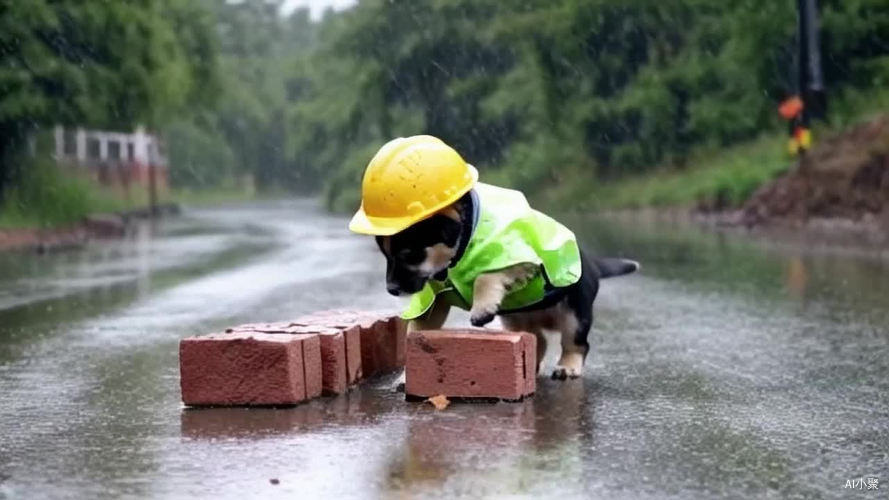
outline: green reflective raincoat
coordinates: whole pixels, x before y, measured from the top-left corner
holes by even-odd
[[[522,263],[531,263],[541,266],[546,276],[540,273],[518,288],[508,292],[501,305],[501,311],[506,312],[535,304],[544,298],[547,281],[554,287],[565,287],[577,282],[581,275],[581,261],[575,234],[551,218],[531,208],[523,194],[516,191],[479,183],[475,187],[478,198],[478,221],[463,255],[457,263],[448,269],[445,281],[429,280],[422,290],[412,295],[409,305],[402,315],[403,319],[414,319],[427,312],[436,300],[447,300],[450,305],[469,310],[472,304],[474,281],[480,274],[499,270]]]

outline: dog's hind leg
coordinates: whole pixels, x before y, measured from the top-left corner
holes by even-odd
[[[599,272],[581,252],[583,269],[581,278],[576,284],[572,286],[565,300],[559,304],[556,325],[561,334],[561,342],[562,350],[561,357],[552,374],[553,379],[577,378],[581,376],[584,363],[590,349],[588,339],[593,322],[593,305],[599,289]]]

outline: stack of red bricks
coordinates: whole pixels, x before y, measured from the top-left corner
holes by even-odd
[[[228,329],[223,333],[187,338],[180,341],[180,367],[182,398],[185,404],[191,406],[269,405],[292,405],[325,394],[334,395],[342,393],[361,380],[400,370],[405,365],[405,323],[395,315],[376,312],[329,311],[305,316],[291,322],[247,324]]]

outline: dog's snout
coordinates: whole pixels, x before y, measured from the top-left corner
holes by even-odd
[[[398,296],[402,293],[400,289],[397,285],[393,284],[387,284],[387,289],[388,293],[394,296]]]

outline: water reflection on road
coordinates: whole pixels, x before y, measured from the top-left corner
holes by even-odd
[[[840,497],[846,479],[873,476],[889,481],[889,263],[880,253],[825,250],[808,243],[787,243],[628,220],[565,219],[595,252],[636,257],[645,264],[641,275],[605,282],[599,300],[586,378],[564,384],[540,378],[538,395],[524,403],[450,407],[443,412],[404,402],[385,379],[338,398],[318,400],[292,409],[183,409],[178,399],[177,339],[238,322],[287,319],[312,310],[337,307],[382,308],[399,305],[384,293],[380,258],[372,241],[347,234],[344,219],[322,213],[310,202],[261,204],[189,211],[184,217],[142,227],[127,241],[96,243],[83,251],[47,256],[0,254],[0,498],[187,497],[241,498],[258,496],[389,498],[507,495],[549,497],[659,498],[664,496],[789,497]]]

